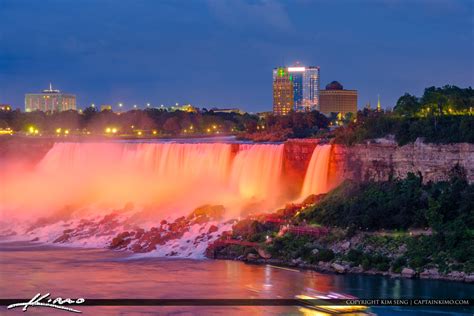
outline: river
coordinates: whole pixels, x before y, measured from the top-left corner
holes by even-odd
[[[465,298],[472,297],[473,286],[468,284],[444,281],[399,279],[376,276],[323,274],[310,271],[301,271],[264,265],[251,265],[240,262],[216,260],[195,260],[148,258],[137,258],[127,253],[98,249],[70,248],[20,242],[0,243],[0,298],[29,298],[40,292],[44,294],[50,292],[53,297],[90,298],[234,298],[292,298],[309,288],[324,292],[332,291],[349,294],[362,298]],[[137,306],[117,307],[95,307],[79,306],[84,315],[215,315],[219,314],[232,315],[301,315],[297,307],[142,307]],[[472,315],[472,309],[445,309],[441,311],[426,307],[407,308],[397,307],[372,307],[371,311],[379,315],[438,315],[448,313],[452,315]],[[69,315],[67,312],[37,307],[32,307],[26,313],[30,315]],[[3,305],[1,315],[26,315],[18,309],[8,310]]]

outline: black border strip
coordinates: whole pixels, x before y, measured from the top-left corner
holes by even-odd
[[[326,306],[335,305],[352,306],[356,305],[379,306],[435,306],[466,307],[474,306],[474,299],[130,299],[126,298],[122,299],[86,299],[82,304],[65,304],[62,306],[155,306]],[[7,306],[12,304],[29,302],[31,298],[27,299],[0,299],[0,306]]]

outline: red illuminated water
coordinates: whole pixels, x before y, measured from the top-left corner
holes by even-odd
[[[163,246],[154,254],[159,256],[171,253],[171,247],[174,255],[201,256],[209,239],[199,245],[189,242],[204,231],[208,231],[211,225],[217,226],[219,231],[211,237],[215,238],[232,226],[223,224],[226,220],[246,216],[252,213],[271,212],[291,201],[328,191],[327,185],[330,145],[317,146],[309,163],[303,185],[286,176],[283,166],[284,144],[177,143],[173,142],[157,143],[85,143],[64,142],[56,143],[34,167],[27,168],[17,165],[14,160],[2,163],[0,222],[9,223],[0,227],[0,235],[8,235],[13,239],[68,243],[76,246],[101,247],[107,246],[114,236],[130,228],[141,227],[147,229],[154,227],[164,219],[172,221],[180,216],[187,216],[197,208],[204,205],[221,205],[226,209],[221,221],[191,227],[181,239]],[[81,235],[74,238],[64,238],[64,231],[81,230]],[[95,224],[84,227],[84,221]]]

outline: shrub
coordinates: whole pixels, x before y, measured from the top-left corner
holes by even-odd
[[[330,249],[327,249],[323,248],[324,249],[320,249],[316,256],[317,260],[317,261],[321,261],[326,262],[331,261],[335,256],[334,252]]]

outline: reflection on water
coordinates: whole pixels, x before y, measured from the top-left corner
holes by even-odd
[[[45,293],[50,292],[53,297],[116,298],[291,298],[309,288],[324,292],[333,291],[350,294],[362,298],[465,298],[472,297],[472,285],[451,282],[419,280],[393,279],[372,276],[352,275],[333,275],[279,268],[266,265],[250,265],[232,261],[147,259],[131,260],[127,254],[100,249],[76,249],[14,243],[0,244],[0,298],[33,297],[37,292]],[[100,307],[80,307],[84,315],[211,315],[215,314],[238,315],[300,315],[298,309],[293,307]],[[429,309],[403,309],[396,307],[372,308],[378,315],[400,315],[409,313],[414,315],[431,314]],[[64,315],[69,313],[48,309],[30,308],[27,315]],[[26,315],[19,310],[4,310],[4,315]],[[456,315],[471,315],[468,310],[456,310]]]

